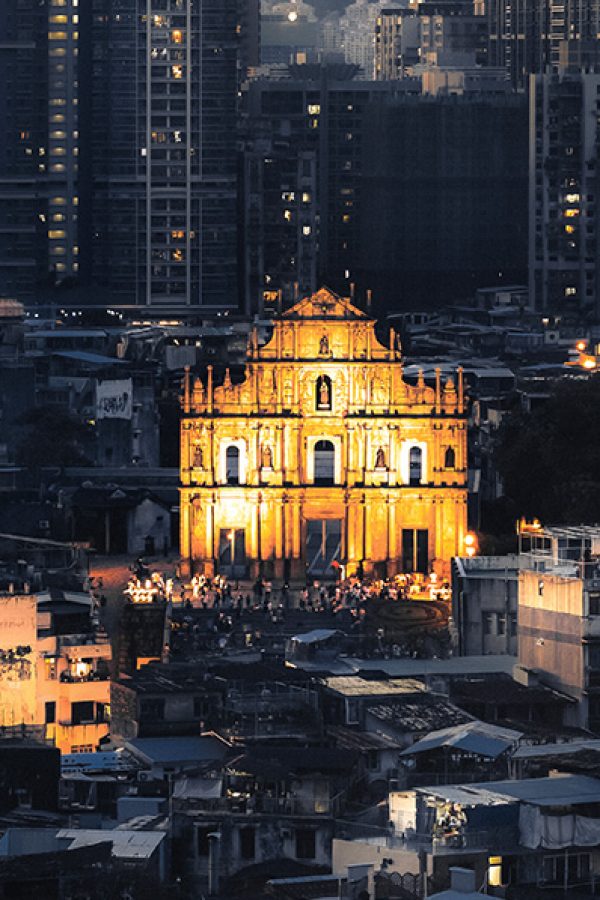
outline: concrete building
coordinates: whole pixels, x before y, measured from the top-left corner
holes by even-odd
[[[548,778],[484,782],[456,785],[418,787],[412,791],[392,791],[389,795],[389,817],[395,827],[392,835],[388,829],[361,828],[358,822],[334,839],[332,869],[341,873],[349,863],[370,863],[380,868],[382,855],[388,860],[387,873],[428,874],[438,889],[450,885],[452,869],[457,866],[474,870],[476,884],[496,889],[511,885],[511,895],[518,900],[526,900],[541,886],[575,894],[577,884],[591,890],[598,877],[598,849],[600,845],[600,830],[594,816],[600,800],[600,781],[583,776],[560,775]],[[553,832],[554,808],[560,808],[563,831]],[[448,897],[461,896],[449,892]]]
[[[352,183],[356,209],[348,212],[354,219],[347,228],[353,253],[348,265],[351,280],[361,290],[367,288],[395,309],[437,309],[443,303],[457,303],[472,295],[477,287],[495,282],[522,283],[527,271],[527,108],[524,97],[481,93],[458,97],[420,97],[387,94],[367,105],[354,133],[359,133],[362,144],[361,166]]]
[[[83,188],[92,203],[91,228],[85,236],[83,277],[103,287],[116,304],[166,310],[209,312],[237,306],[236,255],[236,121],[238,0],[205,0],[194,4],[181,0],[148,4],[142,16],[133,0],[101,0],[89,24],[95,64],[82,72],[81,90],[90,92],[92,103],[81,128],[86,142],[87,168],[82,172]]]
[[[357,67],[347,63],[289,67],[287,78],[257,79],[248,85],[246,101],[247,125],[245,174],[246,184],[246,216],[244,234],[245,281],[244,288],[246,309],[276,309],[279,290],[286,305],[325,283],[340,291],[348,291],[355,274],[355,263],[359,255],[358,233],[361,173],[369,167],[369,158],[364,155],[365,134],[362,122],[366,108],[380,96],[419,92],[420,84],[414,79],[381,82],[356,80]]]
[[[386,81],[405,77],[408,68],[416,64],[419,58],[420,38],[420,20],[417,16],[414,7],[405,9],[382,9],[376,19],[375,38],[374,77],[378,80]]]
[[[7,0],[0,11],[0,81],[4,87],[0,110],[2,125],[0,140],[0,293],[29,301],[42,286],[76,277],[78,272],[78,192],[77,188],[79,139],[76,66],[79,43],[78,8],[75,0],[67,0],[59,6],[18,0]]]
[[[429,52],[467,54],[472,54],[476,64],[485,64],[486,60],[487,28],[487,23],[484,15],[473,15],[468,6],[458,14],[451,7],[448,15],[440,9],[428,10],[426,4],[422,4],[425,8],[419,16],[420,34],[420,46],[421,56],[425,57]]]
[[[597,273],[599,263],[597,174],[598,140],[596,122],[599,109],[600,74],[587,72],[582,74],[544,75],[532,76],[530,84],[529,231],[529,285],[530,297],[537,310],[562,314],[573,312],[597,317],[600,311],[600,283]]]
[[[523,530],[521,534],[521,560],[519,576],[519,639],[518,643],[519,661],[523,679],[537,680],[577,700],[567,711],[566,723],[593,731],[600,730],[600,531],[596,526]]]
[[[489,37],[488,52],[489,64],[493,66],[504,66],[514,87],[521,89],[526,87],[528,76],[534,73],[555,72],[569,64],[580,70],[598,62],[598,44],[597,37],[600,30],[600,9],[596,0],[559,0],[555,2],[532,0],[491,0],[486,6]]]
[[[107,636],[95,633],[90,622],[91,600],[86,594],[71,594],[69,599],[53,602],[47,594],[3,594],[0,598],[0,611],[3,646],[0,659],[1,726],[43,727],[44,737],[63,752],[70,753],[96,749],[101,738],[108,734],[108,713],[110,698],[109,668],[111,649]]]
[[[466,528],[466,440],[461,369],[443,384],[439,372],[433,389],[420,377],[414,386],[404,382],[399,351],[392,331],[388,349],[376,338],[373,318],[331,291],[323,289],[293,306],[275,320],[271,338],[262,347],[253,333],[243,382],[234,384],[227,368],[223,383],[215,387],[212,365],[205,380],[186,378],[181,426],[181,555],[188,571],[223,572],[304,582],[306,578],[333,578],[341,565],[347,576],[361,571],[388,576],[400,571],[449,574],[450,559],[462,545]]]
[[[496,557],[492,556],[469,557],[455,558],[452,562],[452,619],[455,632],[455,650],[460,656],[481,655],[492,653],[517,655],[517,620],[519,577],[519,561],[517,556]]]

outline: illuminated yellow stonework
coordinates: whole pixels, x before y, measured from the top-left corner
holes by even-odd
[[[443,385],[437,372],[436,387],[426,386],[422,375],[413,387],[404,381],[401,356],[392,331],[389,349],[375,337],[375,321],[346,300],[323,288],[276,318],[270,340],[262,347],[253,332],[243,383],[234,384],[227,370],[222,384],[214,387],[212,366],[205,384],[186,376],[181,427],[181,552],[184,569],[210,574],[219,571],[300,582],[309,574],[316,578],[334,574],[330,562],[337,559],[346,575],[358,572],[381,575],[426,568],[447,576],[451,557],[461,551],[466,528],[466,431],[461,370]]]

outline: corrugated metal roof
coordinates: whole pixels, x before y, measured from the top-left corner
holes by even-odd
[[[600,753],[600,740],[595,740],[584,740],[566,741],[558,743],[554,743],[531,745],[524,745],[518,748],[513,755],[513,759],[523,759],[540,758],[546,756],[571,755],[586,750],[591,750]]]
[[[68,849],[75,849],[111,841],[112,847],[112,856],[123,859],[148,859],[166,837],[166,832],[122,830],[118,829],[110,830],[89,829],[73,830],[64,829],[57,832],[57,838],[65,838],[71,841]]]
[[[297,643],[308,644],[323,641],[340,633],[335,629],[315,629],[305,633],[292,636],[291,640]]]
[[[600,802],[600,779],[577,775],[558,775],[554,777],[508,781],[475,783],[466,785],[430,786],[415,788],[417,792],[442,799],[448,802],[456,802],[466,806],[489,805],[518,801],[537,806],[572,806]]]
[[[513,746],[523,735],[519,732],[477,721],[443,729],[433,732],[403,751],[401,755],[409,756],[428,752],[444,747],[448,747],[492,759],[496,758]]]
[[[195,737],[136,738],[126,742],[126,747],[137,756],[142,758],[151,764],[186,762],[205,762],[222,759],[229,747],[226,741],[214,735],[205,735]]]

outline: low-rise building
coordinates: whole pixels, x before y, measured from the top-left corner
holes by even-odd
[[[3,645],[0,655],[0,701],[2,726],[43,726],[44,736],[63,752],[93,751],[108,732],[108,713],[110,697],[109,666],[111,658],[111,647],[107,635],[93,627],[91,617],[91,599],[88,594],[61,593],[57,595],[7,594],[0,596],[0,629]]]
[[[527,900],[537,888],[560,889],[568,896],[575,885],[590,890],[600,875],[600,780],[578,775],[560,775],[555,777],[455,785],[418,787],[414,790],[390,792],[389,816],[394,828],[383,829],[378,839],[372,832],[360,827],[359,822],[347,827],[346,838],[335,838],[333,846],[333,870],[340,873],[349,862],[372,863],[379,867],[385,857],[387,870],[417,875],[426,873],[437,891],[450,887],[450,869],[457,866],[475,871],[475,883],[497,889],[511,885],[511,898]]]
[[[517,651],[518,556],[478,556],[470,558],[466,557],[455,557],[452,563],[452,619],[455,632],[455,652],[462,656],[496,653],[516,655]]]
[[[576,700],[568,709],[565,724],[596,731],[600,730],[600,529],[596,526],[523,528],[520,535],[521,559],[519,577],[519,675],[528,681],[531,672],[536,680]]]

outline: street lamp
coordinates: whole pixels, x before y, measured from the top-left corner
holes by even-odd
[[[476,555],[478,551],[478,543],[477,536],[472,532],[468,532],[465,536],[464,541],[465,551],[468,557],[472,557]]]

